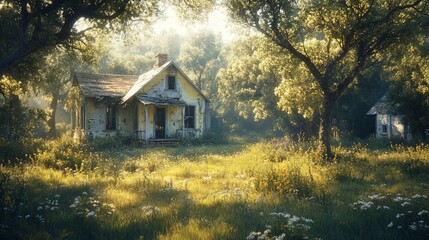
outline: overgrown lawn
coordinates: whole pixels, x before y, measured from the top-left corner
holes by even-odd
[[[324,163],[319,160],[311,143],[299,144],[280,139],[256,143],[187,146],[183,145],[172,148],[158,147],[128,146],[108,141],[75,145],[68,138],[46,143],[29,160],[14,164],[5,164],[0,167],[1,200],[0,205],[0,239],[7,239],[429,239],[429,146],[421,144],[415,146],[391,145],[387,147],[368,146],[364,143],[356,143],[348,147],[335,147],[336,159],[330,163]]]

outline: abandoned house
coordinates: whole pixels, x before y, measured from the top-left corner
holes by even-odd
[[[376,138],[406,138],[407,140],[411,139],[410,127],[404,124],[404,116],[397,113],[394,106],[389,100],[385,94],[375,104],[366,114],[367,115],[375,117],[375,134]]]
[[[147,141],[158,139],[185,138],[200,138],[206,129],[210,128],[208,105],[209,101],[205,95],[201,92],[187,76],[172,60],[168,61],[168,54],[158,54],[153,69],[139,76],[87,73],[73,72],[73,85],[79,88],[79,104],[74,113],[73,127],[88,138],[113,136],[124,137],[132,137]]]

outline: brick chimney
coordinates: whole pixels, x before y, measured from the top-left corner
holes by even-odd
[[[154,58],[156,58],[156,62],[154,66],[154,68],[157,68],[165,64],[168,60],[168,54],[160,53]]]

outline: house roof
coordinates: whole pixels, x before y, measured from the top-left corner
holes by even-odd
[[[208,102],[209,102],[209,100],[195,85],[187,76],[174,62],[170,60],[161,66],[157,68],[155,68],[139,76],[138,79],[131,88],[122,99],[122,102],[126,102],[128,100],[132,97],[141,89],[154,79],[162,72],[168,68],[173,65],[185,78],[186,81],[193,86],[194,89]]]
[[[136,97],[140,102],[146,105],[160,105],[164,106],[171,105],[186,105],[186,102],[183,101],[178,99],[174,99],[169,98],[169,99],[154,97],[146,95],[140,95]]]
[[[123,97],[134,84],[138,78],[138,76],[134,75],[101,74],[87,73],[78,72],[74,72],[73,77],[73,85],[78,86],[81,90],[84,96],[91,97],[100,97],[104,96],[117,97]]]
[[[366,114],[367,115],[387,114],[394,114],[396,113],[396,109],[395,106],[393,106],[391,102],[386,95],[383,95],[375,104]]]
[[[135,75],[100,74],[90,73],[74,72],[73,77],[73,85],[79,86],[84,96],[89,97],[101,97],[105,96],[114,97],[121,97],[122,102],[125,102],[137,94],[140,89],[141,89],[154,79],[162,72],[171,66],[174,66],[184,77],[187,82],[209,103],[209,100],[195,85],[174,62],[170,60],[161,66],[153,69],[139,76]]]

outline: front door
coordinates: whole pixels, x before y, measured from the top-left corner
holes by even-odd
[[[166,115],[165,108],[156,108],[155,119],[155,138],[165,138],[165,123]]]

